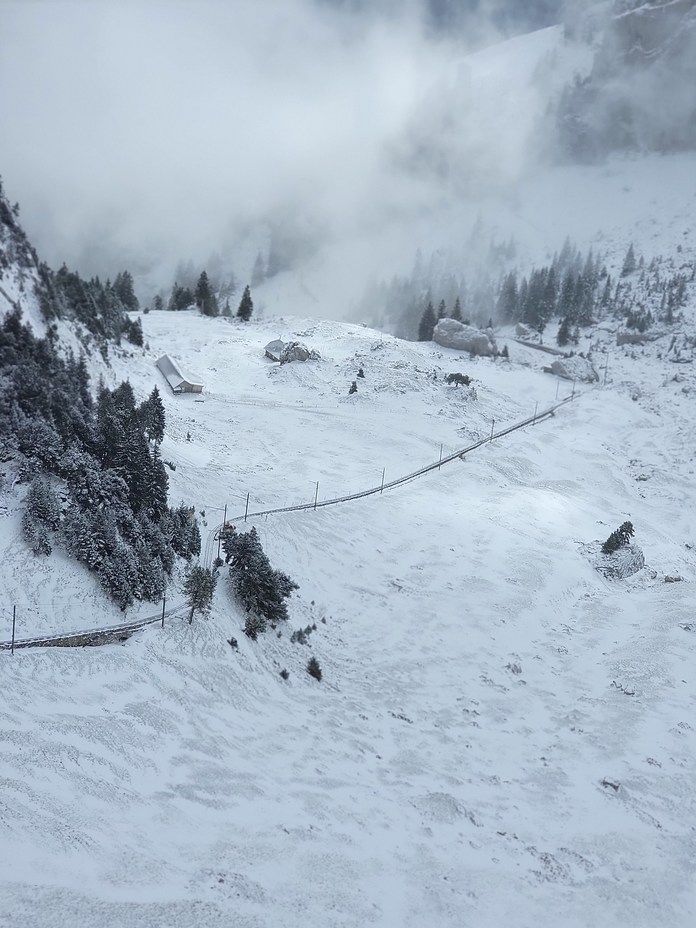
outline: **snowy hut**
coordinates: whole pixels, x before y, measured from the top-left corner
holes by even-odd
[[[157,366],[166,379],[174,393],[201,393],[203,389],[203,384],[191,376],[183,372],[175,361],[167,355],[163,355],[157,362]]]

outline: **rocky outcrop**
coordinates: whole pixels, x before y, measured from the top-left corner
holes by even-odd
[[[488,357],[496,356],[498,352],[497,345],[491,331],[483,331],[469,325],[464,324],[452,319],[446,318],[439,321],[435,327],[432,340],[442,347],[465,351],[473,355]]]

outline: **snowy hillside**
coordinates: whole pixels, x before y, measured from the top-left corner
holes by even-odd
[[[696,659],[693,406],[696,387],[693,365],[660,360],[669,343],[619,348],[599,332],[610,351],[606,386],[587,387],[551,420],[525,429],[396,490],[340,506],[253,520],[272,563],[298,582],[287,627],[252,642],[241,633],[244,617],[221,579],[210,619],[177,619],[108,648],[3,651],[0,922],[9,926],[346,926],[668,926],[693,925],[696,891],[693,879]],[[147,349],[119,353],[106,375],[115,383],[127,375],[139,397],[160,386],[168,415],[162,458],[171,462],[170,499],[195,503],[210,530],[222,521],[222,506],[240,523],[248,492],[251,511],[348,494],[410,472],[502,426],[527,417],[571,389],[540,370],[549,357],[509,341],[511,363],[470,359],[430,344],[403,343],[362,327],[278,317],[243,324],[184,313],[151,313],[142,317]],[[6,500],[1,522],[4,639],[12,598],[19,600],[19,635],[115,620],[97,589],[86,598],[87,575],[57,559],[31,560],[19,537],[19,487]],[[593,568],[587,548],[630,518],[647,566],[626,580],[608,580]],[[153,362],[166,351],[204,380],[201,397],[167,393]],[[323,361],[278,365],[263,357],[263,345],[277,337],[298,339],[321,353]],[[470,374],[474,391],[442,382],[450,371]],[[322,665],[321,683],[304,672],[310,654]],[[291,631],[313,625],[305,645],[290,642]],[[47,585],[63,596],[44,602]]]

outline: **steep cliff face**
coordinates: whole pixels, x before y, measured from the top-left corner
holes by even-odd
[[[19,207],[13,207],[4,195],[0,182],[0,320],[15,308],[19,307],[25,322],[29,323],[36,334],[43,334],[45,324],[41,313],[37,293],[46,270],[41,266],[37,254],[20,225],[18,219]]]
[[[591,75],[585,81],[580,81],[565,95],[560,108],[560,138],[568,152],[582,158],[592,158],[617,149],[670,151],[696,148],[696,0],[663,0],[659,2],[640,2],[636,0],[617,0],[597,51]]]

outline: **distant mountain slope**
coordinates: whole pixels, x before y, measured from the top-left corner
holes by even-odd
[[[670,0],[666,2],[641,2],[637,0],[618,0],[596,55],[592,73],[566,93],[560,108],[561,141],[569,154],[580,159],[596,158],[614,150],[635,150],[670,151],[696,148],[696,0]]]

